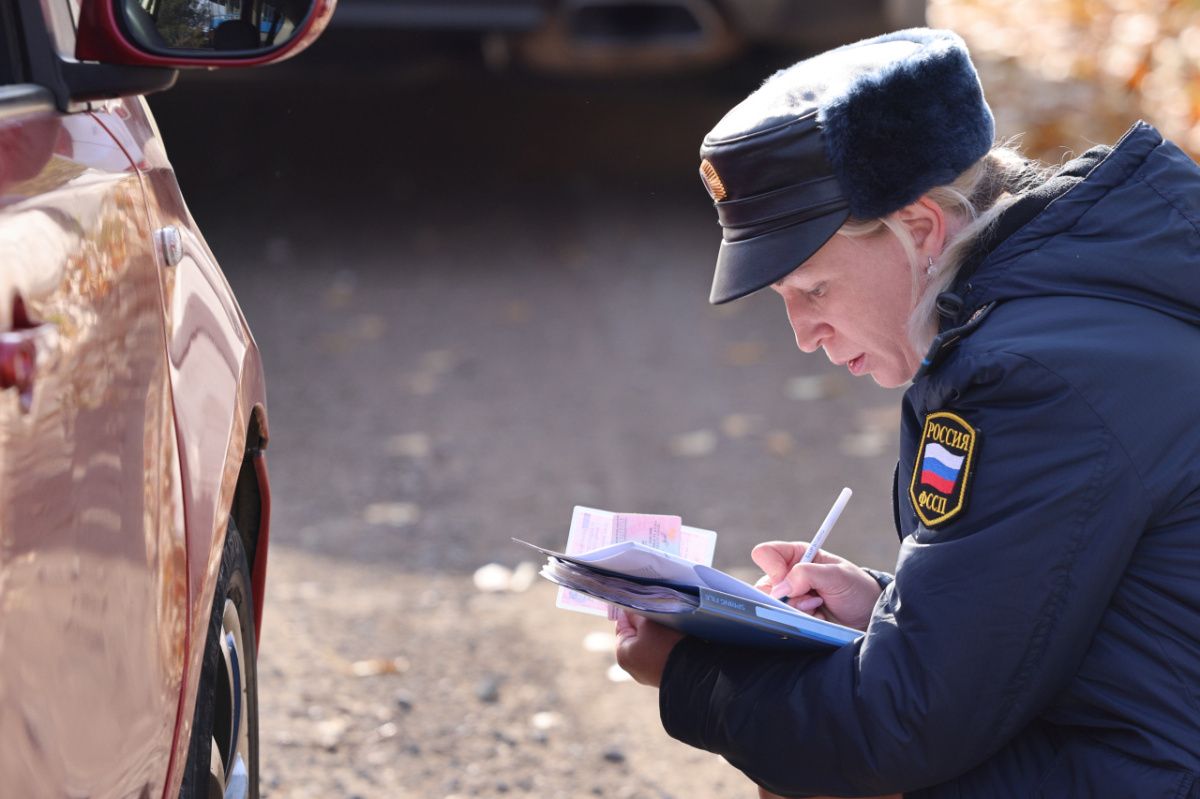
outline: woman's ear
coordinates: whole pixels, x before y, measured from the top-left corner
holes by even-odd
[[[946,214],[940,205],[927,196],[923,196],[916,201],[896,212],[897,219],[906,226],[912,236],[920,261],[924,261],[927,257],[937,257],[943,250],[948,233]]]

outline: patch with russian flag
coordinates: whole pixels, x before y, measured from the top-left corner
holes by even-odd
[[[910,499],[919,518],[929,528],[946,523],[962,512],[966,505],[967,489],[971,475],[978,436],[977,431],[962,418],[951,412],[941,411],[927,415],[910,485]]]

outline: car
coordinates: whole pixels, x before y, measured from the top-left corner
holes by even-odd
[[[261,628],[270,523],[265,384],[259,353],[232,291],[187,209],[144,95],[171,87],[181,67],[249,67],[294,55],[319,35],[333,11],[333,0],[16,0],[0,5],[0,301],[0,742],[1,795],[16,797],[257,797],[257,637]]]

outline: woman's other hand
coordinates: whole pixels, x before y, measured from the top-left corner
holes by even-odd
[[[875,603],[882,591],[873,577],[851,562],[824,550],[819,550],[813,563],[800,563],[808,543],[773,541],[759,544],[752,550],[751,558],[766,574],[755,584],[759,589],[777,598],[787,596],[789,604],[816,617],[861,630],[866,629]]]
[[[653,622],[643,616],[616,609],[616,656],[618,664],[638,682],[644,685],[658,687],[669,655],[676,644],[684,637],[681,633]]]

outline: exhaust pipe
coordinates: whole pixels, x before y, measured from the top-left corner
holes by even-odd
[[[598,73],[616,74],[627,73],[669,72],[728,60],[741,49],[743,42],[729,27],[710,0],[567,0],[543,27],[514,41],[516,57],[532,68],[544,71],[581,74]]]

